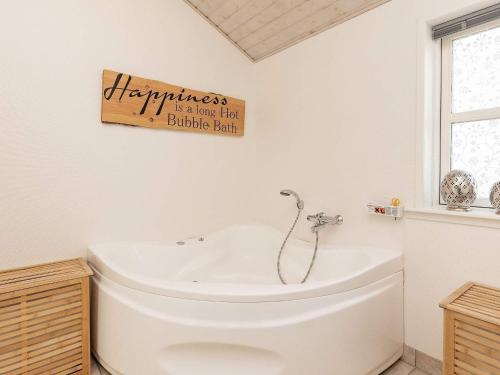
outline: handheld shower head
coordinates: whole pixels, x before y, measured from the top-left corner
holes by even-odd
[[[291,196],[295,197],[298,209],[301,210],[304,208],[304,203],[303,201],[295,191],[289,189],[285,189],[280,191],[280,194],[284,196],[288,196],[293,195]]]

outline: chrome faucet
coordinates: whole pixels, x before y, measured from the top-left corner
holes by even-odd
[[[316,234],[319,230],[327,225],[339,225],[343,223],[343,216],[341,215],[337,215],[333,217],[325,215],[325,212],[321,212],[314,215],[309,215],[307,216],[307,220],[312,222],[315,224],[311,227],[311,231]]]

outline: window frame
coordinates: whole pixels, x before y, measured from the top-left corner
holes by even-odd
[[[495,28],[500,27],[500,19],[444,37],[441,40],[441,59],[440,63],[441,67],[440,120],[440,139],[439,150],[440,154],[439,169],[439,182],[451,169],[451,155],[452,127],[454,123],[458,123],[489,120],[496,119],[500,119],[500,106],[492,108],[480,110],[475,110],[458,113],[452,113],[452,84],[453,62],[453,41],[468,36]],[[492,208],[488,198],[478,198],[472,206],[482,208]],[[439,186],[438,202],[442,205],[446,204],[442,200]]]

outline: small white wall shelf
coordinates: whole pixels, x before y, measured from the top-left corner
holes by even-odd
[[[373,215],[390,217],[395,219],[403,217],[404,208],[401,206],[385,205],[374,203],[368,203],[367,206],[368,212]]]

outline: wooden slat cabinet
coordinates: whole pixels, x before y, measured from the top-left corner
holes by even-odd
[[[73,374],[90,374],[89,307],[89,276],[93,273],[86,263],[80,259],[65,261],[0,272],[0,375]]]
[[[440,304],[444,311],[444,350],[443,375],[500,375],[500,289],[476,283],[471,282],[466,284],[453,293]]]

